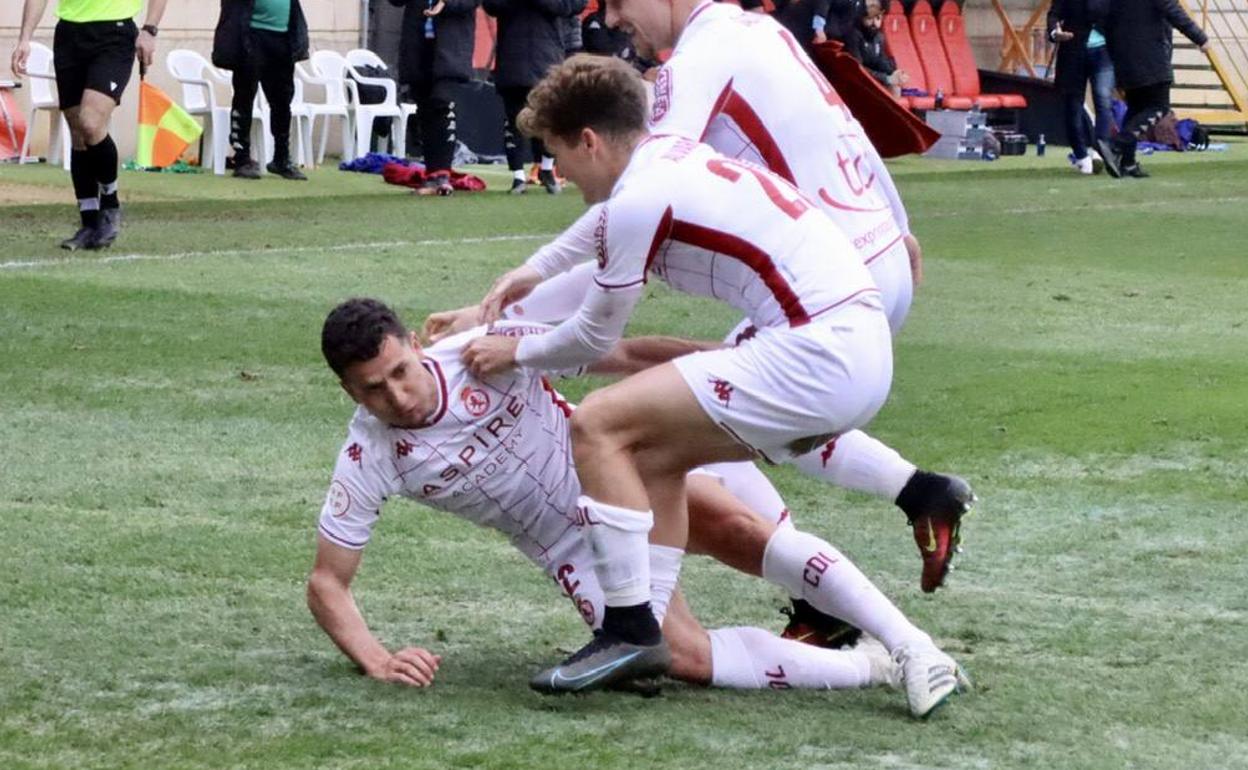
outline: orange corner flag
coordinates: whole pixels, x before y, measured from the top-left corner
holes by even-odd
[[[141,166],[151,168],[164,168],[176,162],[184,150],[201,135],[202,128],[195,119],[173,101],[160,89],[143,80],[140,87],[139,114],[139,133],[137,145],[136,162]]]

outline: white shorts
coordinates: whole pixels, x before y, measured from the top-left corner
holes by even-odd
[[[908,251],[903,240],[899,240],[888,249],[866,264],[874,281],[881,291],[881,297],[891,331],[894,336],[899,332],[908,315],[913,297],[913,280]]]
[[[734,438],[771,462],[782,462],[801,455],[835,436],[866,424],[886,401],[892,378],[892,338],[879,297],[873,294],[817,318],[800,328],[764,328],[736,347],[691,354],[673,360],[704,412]]]

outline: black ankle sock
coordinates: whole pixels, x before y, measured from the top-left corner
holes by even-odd
[[[923,513],[922,505],[937,488],[945,483],[945,479],[940,475],[917,469],[907,482],[895,500],[895,504],[904,511],[911,520]]]
[[[604,613],[603,630],[609,634],[632,644],[647,645],[658,644],[662,637],[661,631],[654,616],[649,601],[641,604],[624,607],[607,606]]]
[[[110,135],[106,135],[98,144],[88,146],[85,151],[86,159],[91,174],[99,189],[111,189],[106,193],[100,193],[101,208],[118,208],[118,200],[115,187],[118,175],[118,153],[116,145]]]

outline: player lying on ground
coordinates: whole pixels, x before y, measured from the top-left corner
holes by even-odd
[[[607,354],[619,339],[650,273],[680,290],[726,301],[745,313],[761,331],[738,347],[688,354],[592,394],[572,418],[574,453],[584,492],[579,504],[588,512],[588,536],[602,559],[597,572],[607,602],[602,633],[584,649],[534,680],[553,688],[585,671],[610,667],[620,679],[644,675],[662,663],[664,642],[649,608],[651,573],[646,540],[680,550],[687,540],[685,473],[702,464],[761,458],[788,462],[869,421],[887,398],[892,369],[890,332],[877,287],[841,231],[785,180],[761,168],[724,157],[691,140],[645,133],[645,91],[635,73],[616,61],[580,55],[553,69],[531,94],[521,124],[557,151],[564,173],[580,187],[588,202],[605,201],[597,230],[595,283],[576,315],[546,335],[525,338],[479,337],[466,346],[463,359],[475,373],[488,377],[518,364],[547,369],[585,365]],[[527,265],[502,277],[487,300],[487,314],[528,294],[543,278],[573,267],[564,263],[539,270]],[[945,696],[955,687],[956,663],[933,647],[909,651],[940,662],[946,674],[928,682]],[[655,582],[674,581],[680,562],[674,558],[662,573]]]
[[[464,345],[486,334],[484,326],[423,349],[389,309],[377,301],[356,299],[345,302],[329,314],[322,333],[322,352],[358,405],[320,517],[317,558],[308,583],[308,603],[317,621],[344,652],[374,678],[422,687],[432,682],[441,658],[423,648],[409,647],[391,654],[371,633],[354,602],[349,588],[385,498],[401,495],[505,533],[516,547],[562,586],[591,628],[603,618],[603,595],[593,569],[595,557],[582,533],[583,514],[575,504],[581,490],[571,460],[567,405],[539,371],[521,367],[481,380],[459,362]],[[691,548],[798,593],[821,610],[851,619],[895,649],[920,649],[931,646],[931,638],[911,624],[846,557],[826,542],[795,529],[776,490],[751,463],[708,467],[690,479]],[[914,713],[927,714],[939,701],[926,686],[930,671],[921,656],[899,654],[900,669],[869,644],[853,650],[828,650],[780,638],[758,628],[701,629],[679,596],[674,582],[654,586],[654,606],[671,647],[670,675],[691,682],[737,688],[782,687],[845,688],[895,681],[898,673],[923,686],[906,689]],[[618,373],[638,370],[689,348],[683,341],[653,338],[625,342],[597,369]],[[495,327],[494,334],[521,335],[545,332],[544,327],[506,322]],[[680,555],[656,546],[650,557],[662,563]]]

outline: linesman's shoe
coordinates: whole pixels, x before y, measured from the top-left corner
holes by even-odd
[[[969,512],[977,499],[969,484],[965,480],[956,476],[917,471],[897,498],[897,504],[906,514],[913,529],[913,534],[923,562],[920,586],[924,592],[932,593],[942,585],[950,569],[953,558],[960,550],[961,539],[960,526],[962,517]]]
[[[609,688],[617,688],[633,680],[655,678],[666,673],[671,663],[671,656],[667,643],[662,640],[656,645],[635,645],[598,630],[588,644],[558,665],[537,674],[530,682],[531,688],[545,694],[579,693]]]
[[[275,161],[270,162],[266,165],[266,169],[269,173],[291,181],[307,181],[307,177],[295,166],[293,162],[288,159],[283,162]]]
[[[905,688],[909,707],[913,716],[920,719],[926,718],[956,693],[968,691],[972,688],[970,681],[957,663],[949,656],[930,644],[901,646],[893,652],[893,659],[900,671],[902,684]]]
[[[96,235],[97,229],[92,227],[82,226],[78,230],[73,236],[64,240],[60,243],[60,248],[71,251],[86,250],[97,248],[96,243]]]
[[[804,602],[795,601],[792,608],[783,608],[779,610],[790,619],[780,635],[783,638],[826,649],[839,649],[851,647],[862,637],[861,629],[833,616],[820,612]]]
[[[111,246],[119,235],[122,219],[121,208],[108,208],[100,210],[100,221],[96,231],[96,242],[92,248],[106,248]]]

